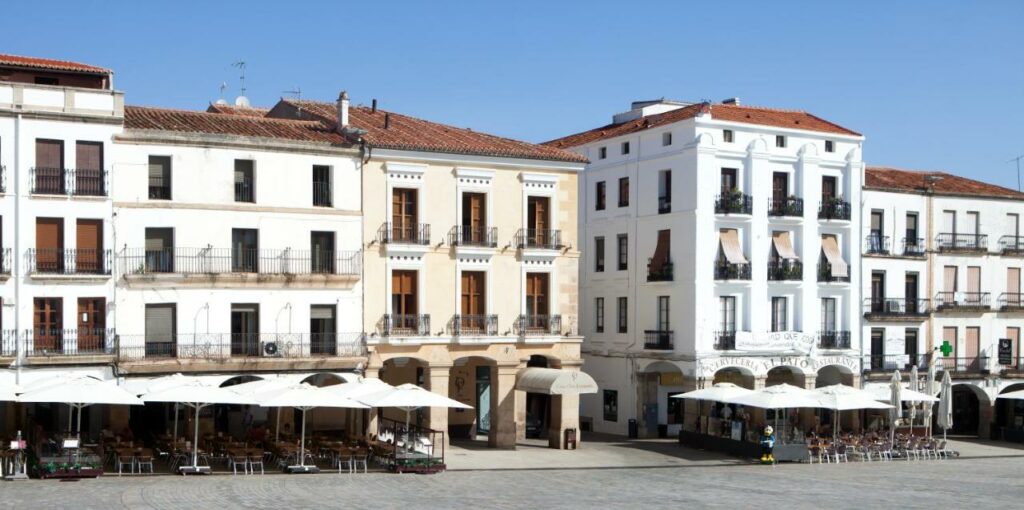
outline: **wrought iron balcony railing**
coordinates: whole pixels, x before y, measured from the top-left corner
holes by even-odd
[[[990,293],[986,292],[940,292],[936,294],[935,301],[936,311],[961,310],[978,310],[978,311],[990,309]]]
[[[653,259],[649,258],[648,261],[647,282],[653,282],[674,281],[674,266],[672,261],[665,261],[660,267],[655,267],[651,264]]]
[[[976,356],[972,357],[941,357],[936,360],[938,367],[945,371],[955,374],[981,374],[989,372],[988,360],[988,356]]]
[[[715,331],[714,334],[715,341],[714,348],[717,350],[735,350],[736,346],[736,331],[727,330],[725,331]]]
[[[865,253],[875,255],[890,255],[890,240],[889,236],[885,236],[878,234],[869,234],[865,240]]]
[[[383,244],[399,244],[430,245],[430,224],[394,224],[390,222],[386,222],[378,229],[378,240]]]
[[[8,343],[13,347],[15,341],[22,341],[24,355],[29,357],[40,356],[50,357],[63,356],[104,355],[114,353],[114,330],[99,328],[58,329],[50,328],[37,328],[24,331],[20,338],[15,335],[10,340],[5,333],[4,344],[4,351],[7,352]]]
[[[61,195],[70,194],[78,196],[107,196],[107,184],[108,172],[104,169],[74,168],[32,167],[30,171],[30,192],[34,194],[52,194]]]
[[[818,331],[818,347],[824,349],[851,349],[851,340],[850,331]]]
[[[497,246],[497,231],[496,227],[474,227],[466,225],[458,225],[453,227],[449,232],[448,241],[451,246],[463,246],[486,247],[493,248]]]
[[[414,336],[430,336],[430,314],[384,314],[382,321],[382,336],[387,337]]]
[[[281,333],[217,334],[199,333],[193,334],[117,335],[116,349],[118,360],[127,362],[161,358],[220,361],[235,358],[289,358],[354,357],[363,356],[366,352],[365,339],[362,333],[325,332],[321,333]]]
[[[320,207],[332,207],[332,188],[330,182],[314,181],[312,189],[313,195],[313,206]]]
[[[751,280],[751,263],[740,264],[736,264],[725,262],[716,262],[714,276],[716,280]]]
[[[671,197],[658,197],[658,214],[666,214],[671,212],[671,206],[672,202]]]
[[[999,241],[1000,247],[1000,252],[1005,255],[1024,255],[1024,236],[1008,235],[1000,237]]]
[[[846,276],[834,276],[832,272],[832,264],[826,261],[818,263],[818,276],[817,280],[820,282],[833,282],[844,283],[850,281],[849,273],[850,269],[848,265]]]
[[[792,281],[801,280],[803,275],[802,267],[802,263],[798,260],[781,259],[777,261],[768,263],[767,279],[771,281]]]
[[[528,229],[524,228],[519,230],[516,235],[516,244],[518,249],[542,249],[557,250],[563,247],[561,239],[561,231],[556,229]]]
[[[359,276],[361,269],[361,251],[340,252],[324,250],[263,249],[256,250],[206,247],[202,248],[170,248],[151,250],[140,248],[126,248],[121,256],[124,273],[130,275],[163,274],[212,274],[251,273],[273,275],[290,275],[313,274]]]
[[[988,248],[987,241],[989,236],[982,234],[939,233],[936,238],[936,245],[939,251],[981,252],[987,252]]]
[[[924,238],[920,238],[904,237],[902,240],[902,255],[906,257],[923,257],[926,253],[926,247]]]
[[[998,296],[998,306],[1001,311],[1017,311],[1024,310],[1024,293],[1003,293]]]
[[[717,195],[715,202],[715,214],[752,214],[752,196],[739,192]]]
[[[864,313],[866,316],[885,317],[922,317],[927,316],[930,310],[930,301],[927,299],[905,298],[869,298],[864,299]]]
[[[561,335],[561,315],[520,315],[516,321],[516,334],[519,336],[538,336]]]
[[[818,211],[818,218],[825,220],[851,220],[851,210],[850,203],[837,198],[827,198],[822,201]]]
[[[780,199],[769,199],[768,216],[799,217],[803,216],[804,204],[803,199],[794,197],[789,197]]]
[[[11,275],[12,255],[12,248],[4,248],[0,253],[0,274],[5,275]]]
[[[234,182],[234,201],[236,202],[255,203],[255,190],[252,182]]]
[[[29,249],[27,253],[29,273],[34,274],[75,275],[111,275],[111,250],[71,249]]]
[[[674,334],[672,330],[644,330],[644,349],[651,350],[674,350]]]
[[[456,314],[452,320],[452,332],[454,336],[496,336],[498,333],[498,316],[493,314]]]
[[[904,371],[909,370],[914,366],[918,367],[919,371],[928,369],[928,365],[929,355],[925,354],[914,355],[882,354],[869,354],[864,356],[862,363],[865,371],[890,373],[895,370],[900,370]]]

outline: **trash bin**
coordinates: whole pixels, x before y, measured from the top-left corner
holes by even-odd
[[[667,438],[668,436],[668,428],[667,424],[659,424],[657,428],[658,434],[658,438]]]
[[[633,439],[638,439],[638,424],[636,419],[628,419],[628,438]]]
[[[565,449],[569,450],[573,450],[577,449],[577,429],[565,429],[565,440],[564,445]]]

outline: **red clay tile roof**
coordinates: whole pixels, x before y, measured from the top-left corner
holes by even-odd
[[[206,111],[206,112],[246,116],[253,117],[264,117],[270,108],[237,106],[226,104],[211,103]]]
[[[273,138],[341,146],[350,144],[343,136],[317,121],[279,119],[215,113],[135,106],[125,106],[125,129],[171,131],[175,132],[232,135],[265,138]]]
[[[353,105],[350,109],[350,127],[366,130],[363,140],[372,147],[379,148],[516,158],[583,163],[587,162],[586,158],[578,154],[552,147],[524,142],[442,124],[378,109],[375,113],[371,108]],[[281,103],[300,109],[305,118],[319,118],[327,126],[333,126],[337,123],[336,104],[309,100],[282,99]],[[389,128],[384,128],[385,112],[389,114]]]
[[[734,122],[856,136],[860,134],[806,112],[793,110],[784,110],[750,106],[718,104],[710,104],[710,118]],[[616,124],[611,124],[546,142],[545,145],[562,148],[570,148],[605,139],[633,133],[695,117],[705,105],[698,103],[670,111]]]
[[[866,188],[887,191],[899,191],[921,193],[927,192],[928,184],[927,176],[939,177],[933,183],[935,194],[944,195],[964,195],[1003,198],[1024,199],[1024,194],[1011,189],[970,179],[940,171],[925,171],[898,169],[886,167],[866,167],[864,179]]]
[[[108,69],[99,67],[75,62],[59,60],[20,56],[5,54],[0,54],[0,65],[32,68],[54,70],[78,72],[93,74],[108,74],[112,72]]]

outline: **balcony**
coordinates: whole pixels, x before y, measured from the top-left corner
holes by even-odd
[[[865,239],[865,254],[872,255],[890,255],[890,240],[889,236],[883,236],[879,234],[869,234]]]
[[[255,190],[252,182],[234,182],[234,202],[255,203]]]
[[[940,292],[936,294],[935,300],[936,312],[953,311],[985,311],[990,310],[990,293],[986,292]]]
[[[671,206],[672,202],[671,197],[658,197],[658,214],[667,214],[671,212]]]
[[[318,207],[332,207],[332,190],[330,182],[313,181],[313,206]]]
[[[714,336],[715,340],[714,347],[717,350],[736,350],[736,331],[715,331]]]
[[[115,336],[113,330],[103,329],[81,328],[79,329],[40,329],[26,330],[20,338],[11,331],[12,337],[8,338],[5,331],[4,345],[5,356],[9,343],[12,348],[15,342],[20,340],[23,344],[23,354],[28,357],[99,356],[110,355],[114,353]]]
[[[343,357],[358,357],[366,354],[365,342],[362,333],[297,333],[209,334],[197,333],[153,336],[141,335],[119,335],[116,350],[118,360],[126,362],[148,360],[201,360],[222,362],[231,359],[251,360],[264,357],[269,361],[280,359]]]
[[[725,262],[717,262],[715,265],[714,279],[718,281],[729,280],[751,280],[751,267],[750,263],[742,264],[736,264]]]
[[[451,326],[453,336],[496,336],[498,333],[498,316],[493,314],[487,315],[467,315],[457,314],[453,316]]]
[[[716,196],[715,204],[715,214],[743,214],[748,215],[752,214],[752,196],[739,192],[732,192]]]
[[[998,298],[998,308],[1002,311],[1024,311],[1024,293],[1001,293]]]
[[[904,298],[869,298],[864,299],[864,316],[869,319],[879,320],[889,318],[899,319],[900,318],[911,318],[922,320],[929,315],[930,302],[926,299]]]
[[[12,248],[4,248],[0,254],[0,280],[10,276],[11,274],[12,252]]]
[[[817,279],[818,282],[829,283],[848,283],[850,280],[849,273],[850,269],[848,265],[847,270],[847,276],[833,276],[832,271],[832,264],[828,262],[821,262],[818,264]]]
[[[558,250],[563,247],[561,239],[561,231],[554,229],[520,229],[516,234],[516,245],[518,249],[531,249]]]
[[[521,337],[561,335],[561,315],[522,315],[517,318],[515,330],[517,335]]]
[[[0,165],[0,194],[7,192],[6,182],[7,178],[6,165]]]
[[[802,198],[791,197],[779,199],[769,199],[768,215],[776,217],[803,217],[804,203]]]
[[[851,218],[851,208],[850,203],[838,198],[824,198],[818,210],[818,218],[822,220],[838,220],[849,221]]]
[[[926,253],[926,247],[924,238],[903,237],[902,242],[902,255],[906,257],[925,257]]]
[[[851,349],[851,340],[850,331],[819,331],[817,335],[818,337],[818,348],[825,349]]]
[[[644,349],[649,350],[663,350],[670,351],[674,349],[673,332],[672,330],[644,330]]]
[[[383,337],[399,337],[422,336],[430,336],[430,314],[385,314],[382,319],[381,324],[381,333]]]
[[[650,282],[659,282],[674,281],[674,267],[672,261],[667,261],[662,264],[660,268],[656,268],[652,267],[652,259],[649,258],[648,262],[647,281]]]
[[[71,169],[44,167],[31,167],[30,172],[30,193],[34,194],[57,195],[65,195],[103,197],[107,196],[107,171],[102,169]]]
[[[936,238],[936,245],[938,250],[942,252],[984,253],[988,252],[987,239],[987,235],[975,234],[940,233]]]
[[[44,167],[32,167],[30,170],[30,193],[35,194],[45,194],[62,195],[66,194],[66,171],[64,168]]]
[[[449,232],[448,237],[448,241],[451,246],[461,246],[476,247],[495,248],[497,245],[497,231],[496,227],[482,227],[460,226],[453,226]]]
[[[966,375],[979,375],[989,373],[988,361],[988,357],[984,356],[976,356],[974,357],[941,357],[936,360],[937,368],[949,372],[954,376],[961,374]]]
[[[1024,236],[1007,235],[1009,236],[1002,236],[999,240],[1001,254],[1011,256],[1020,256],[1024,255]]]
[[[929,355],[925,354],[915,355],[901,355],[869,354],[863,358],[864,371],[881,373],[885,375],[891,375],[894,370],[908,371],[915,366],[921,371],[927,370],[928,366]]]
[[[205,275],[250,273],[264,275],[335,275],[357,277],[361,270],[361,252],[355,251],[338,252],[332,251],[279,249],[242,250],[209,247],[205,248],[169,248],[157,250],[147,250],[143,248],[126,248],[121,257],[125,274],[131,276],[171,274],[188,275],[192,274]]]
[[[782,259],[778,261],[768,263],[767,279],[770,281],[798,281],[803,278],[802,263],[798,260]]]
[[[378,239],[381,244],[402,244],[426,246],[430,244],[430,224],[395,225],[390,222],[385,222],[378,230]]]
[[[111,262],[112,258],[110,250],[66,249],[28,249],[28,269],[30,274],[37,275],[84,275],[107,276],[111,275]]]

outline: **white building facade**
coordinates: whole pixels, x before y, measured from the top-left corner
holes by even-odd
[[[751,388],[784,382],[808,387],[858,380],[860,363],[859,216],[850,213],[860,201],[863,136],[805,113],[739,106],[735,101],[712,105],[655,101],[638,103],[607,126],[548,143],[580,152],[591,161],[580,180],[580,241],[583,245],[580,304],[585,366],[602,391],[583,398],[581,416],[591,419],[594,431],[627,434],[629,420],[637,419],[638,435],[674,434],[685,424],[691,430],[696,409],[684,409],[671,395],[727,380]]]

